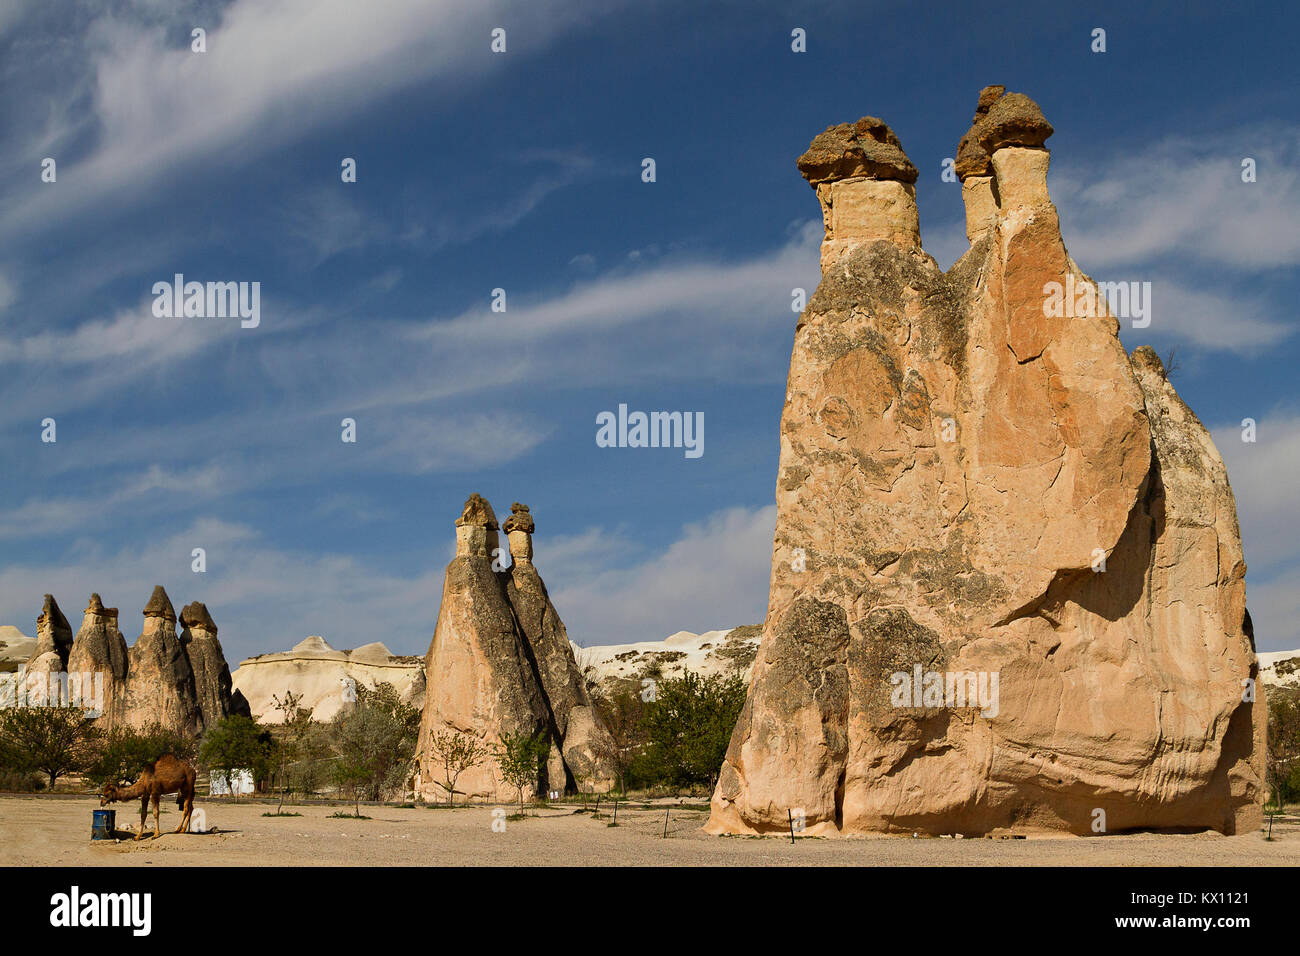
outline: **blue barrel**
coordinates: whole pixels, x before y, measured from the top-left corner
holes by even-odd
[[[115,829],[115,810],[105,809],[93,810],[92,840],[109,840],[114,839]]]

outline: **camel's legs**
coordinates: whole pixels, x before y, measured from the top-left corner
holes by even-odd
[[[154,794],[152,799],[153,801],[153,810],[155,821],[155,838],[161,837],[160,826],[160,795]]]
[[[175,832],[180,833],[188,832],[193,808],[193,794],[190,794],[184,801],[183,817],[180,825]]]
[[[146,793],[142,798],[140,818],[140,825],[135,840],[137,841],[143,838],[148,809],[149,797]]]

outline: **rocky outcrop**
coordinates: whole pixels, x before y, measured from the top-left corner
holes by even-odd
[[[239,712],[248,717],[250,711],[243,696],[233,697],[231,675],[217,636],[217,627],[203,603],[193,602],[183,608],[180,617],[182,628],[179,639],[193,673],[196,695],[205,727],[211,727],[233,713]]]
[[[680,631],[662,640],[613,645],[574,646],[575,658],[589,686],[597,686],[606,697],[625,689],[642,690],[641,681],[681,678],[687,670],[704,677],[737,674],[748,681],[761,633],[761,626],[746,625],[736,628],[700,633]]]
[[[310,710],[314,720],[326,722],[340,711],[356,686],[374,687],[382,682],[392,685],[403,702],[422,710],[425,697],[424,658],[416,656],[395,655],[382,643],[374,642],[352,650],[336,650],[320,636],[310,636],[285,652],[264,654],[242,661],[231,677],[235,692],[246,698],[252,714],[262,723],[281,723],[284,717],[275,706],[273,698],[283,698],[288,690],[300,697],[299,706]]]
[[[37,631],[36,644],[32,655],[26,666],[24,678],[25,697],[31,704],[39,706],[57,702],[66,692],[66,688],[60,690],[60,675],[66,674],[68,657],[73,639],[71,628],[52,595],[46,593],[42,610],[37,619]]]
[[[28,690],[27,699],[32,704],[53,698],[38,686],[51,686],[48,674],[61,674],[61,699],[83,705],[101,729],[125,728],[145,729],[156,722],[193,736],[231,713],[248,713],[247,704],[237,692],[232,692],[229,671],[216,636],[216,626],[204,605],[196,602],[183,609],[181,635],[176,632],[176,615],[164,588],[156,586],[144,611],[144,627],[140,638],[129,649],[118,627],[118,609],[105,607],[98,593],[92,593],[75,639],[53,596],[46,595],[44,608],[38,620],[38,642],[26,667]]]
[[[143,632],[129,650],[126,686],[125,719],[127,726],[143,730],[154,722],[188,735],[197,735],[204,729],[203,716],[199,702],[192,667],[176,631],[176,615],[164,588],[160,585],[155,588],[144,610]]]
[[[506,585],[506,593],[525,644],[525,651],[539,680],[553,744],[548,773],[552,789],[606,792],[615,785],[614,744],[595,710],[563,624],[534,565],[531,537],[536,526],[527,506],[515,503],[505,525],[513,562]]]
[[[69,673],[80,675],[95,675],[96,693],[101,695],[99,726],[106,730],[123,726],[125,719],[128,648],[124,637],[118,628],[118,608],[105,608],[98,593],[92,593],[81,624],[73,643],[68,662]]]
[[[531,562],[532,518],[526,507],[517,504],[506,524],[515,564],[508,570],[498,570],[499,527],[490,504],[478,494],[470,496],[456,525],[457,554],[447,567],[438,622],[426,660],[426,696],[421,725],[419,789],[427,799],[445,799],[446,793],[438,784],[442,773],[429,744],[440,733],[469,734],[491,748],[499,744],[504,734],[548,734],[555,748],[531,792],[607,789],[614,779],[611,753],[600,752],[609,737],[592,708],[561,623]],[[463,773],[456,788],[464,797],[484,799],[514,797],[514,789],[505,784],[493,759]]]
[[[1067,254],[1046,185],[1050,126],[1028,96],[982,90],[975,120],[959,151],[971,248],[945,275],[921,247],[912,192],[863,166],[844,180],[823,161],[810,176],[827,223],[821,283],[797,325],[783,417],[769,608],[748,700],[736,727],[713,800],[711,832],[765,832],[788,827],[787,812],[802,811],[809,833],[910,832],[983,834],[1001,830],[1053,830],[1084,834],[1144,828],[1201,827],[1239,833],[1259,821],[1263,712],[1252,642],[1245,629],[1244,563],[1227,474],[1206,430],[1178,398],[1149,350],[1126,355],[1103,297]],[[1052,284],[1093,291],[1091,313],[1061,313],[1045,305]]]

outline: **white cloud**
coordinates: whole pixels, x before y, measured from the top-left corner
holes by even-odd
[[[154,464],[141,471],[127,474],[110,486],[86,488],[78,495],[58,496],[47,493],[0,510],[0,539],[21,538],[102,531],[120,521],[119,508],[130,506],[134,515],[152,514],[169,507],[192,510],[197,503],[244,486],[248,477],[215,464],[175,471]]]
[[[762,622],[766,611],[776,510],[774,505],[751,509],[739,507],[715,513],[699,523],[687,525],[678,539],[663,553],[652,555],[634,566],[562,576],[548,572],[548,565],[538,564],[572,640],[583,645],[659,640],[679,630],[700,632]],[[602,540],[592,539],[592,563],[599,563]]]
[[[1300,133],[1293,127],[1257,127],[1221,132],[1212,141],[1234,147],[1207,152],[1205,138],[1170,137],[1141,150],[1089,164],[1063,162],[1050,178],[1053,198],[1060,210],[1065,243],[1085,270],[1128,270],[1171,257],[1249,274],[1300,264],[1300,231],[1294,225],[1300,217],[1300,176],[1295,163],[1300,150]],[[1258,182],[1243,183],[1241,163],[1245,155],[1257,160]]]
[[[195,162],[245,162],[320,125],[340,122],[364,105],[418,81],[441,79],[457,82],[501,68],[501,57],[489,51],[490,29],[508,24],[511,57],[527,56],[592,16],[575,5],[546,0],[521,3],[510,0],[386,0],[382,4],[345,0],[236,0],[207,28],[207,53],[191,53],[187,30],[182,44],[176,30],[123,10],[94,19],[77,40],[85,56],[67,60],[90,76],[91,114],[68,117],[65,128],[40,132],[43,143],[64,142],[91,126],[96,133],[87,157],[60,167],[58,189],[38,191],[10,207],[0,222],[0,236],[13,236],[54,221],[62,214],[102,208],[104,200],[124,200],[151,188],[157,176]],[[86,80],[81,76],[67,79],[70,87],[80,87]]]
[[[1234,295],[1195,287],[1167,277],[1142,278],[1152,282],[1150,326],[1143,330],[1133,330],[1131,334],[1147,339],[1170,339],[1211,350],[1253,355],[1293,334],[1295,326],[1275,317],[1281,313],[1261,296]],[[1135,281],[1131,272],[1126,276],[1093,276],[1098,281]],[[1124,319],[1121,325],[1128,326],[1130,320]]]
[[[1255,633],[1257,652],[1300,649],[1300,566],[1294,565],[1262,584],[1248,584],[1248,605]]]
[[[1253,416],[1256,420],[1256,442],[1243,442],[1240,422],[1212,429],[1212,437],[1225,462],[1236,501],[1247,561],[1250,566],[1273,567],[1288,560],[1300,558],[1300,496],[1297,492],[1296,475],[1300,474],[1300,415],[1279,412],[1268,416]]]

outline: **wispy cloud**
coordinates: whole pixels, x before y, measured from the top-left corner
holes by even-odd
[[[1294,225],[1300,214],[1300,132],[1291,125],[1222,131],[1212,142],[1221,146],[1207,150],[1206,140],[1172,136],[1137,152],[1126,152],[1105,162],[1062,163],[1051,179],[1054,200],[1061,210],[1064,236],[1073,256],[1087,269],[1130,269],[1175,258],[1199,265],[1248,274],[1300,264],[1300,232]],[[1248,156],[1257,162],[1257,182],[1242,182],[1242,160]]]
[[[64,55],[62,67],[78,72],[61,86],[78,102],[89,97],[89,109],[68,110],[65,127],[41,130],[38,138],[46,144],[81,142],[81,148],[64,161],[57,188],[22,190],[0,219],[0,239],[50,225],[65,216],[136,197],[156,186],[159,177],[192,163],[245,162],[322,124],[336,124],[370,102],[420,81],[441,78],[460,82],[498,67],[489,48],[490,29],[507,23],[517,37],[511,56],[525,56],[542,49],[553,39],[593,17],[572,5],[548,0],[528,3],[488,0],[468,4],[452,0],[390,0],[377,4],[359,4],[352,0],[235,0],[207,25],[206,53],[191,52],[188,18],[181,24],[127,8],[90,20],[83,33],[67,43],[77,55]],[[48,117],[32,113],[31,122],[48,123]]]
[[[609,568],[594,574],[558,578],[539,563],[572,639],[583,645],[658,640],[679,630],[703,631],[761,622],[766,612],[769,576],[776,512],[775,505],[753,509],[734,508],[713,514],[701,522],[688,525],[670,547],[631,566]],[[598,560],[600,541],[591,542]]]

